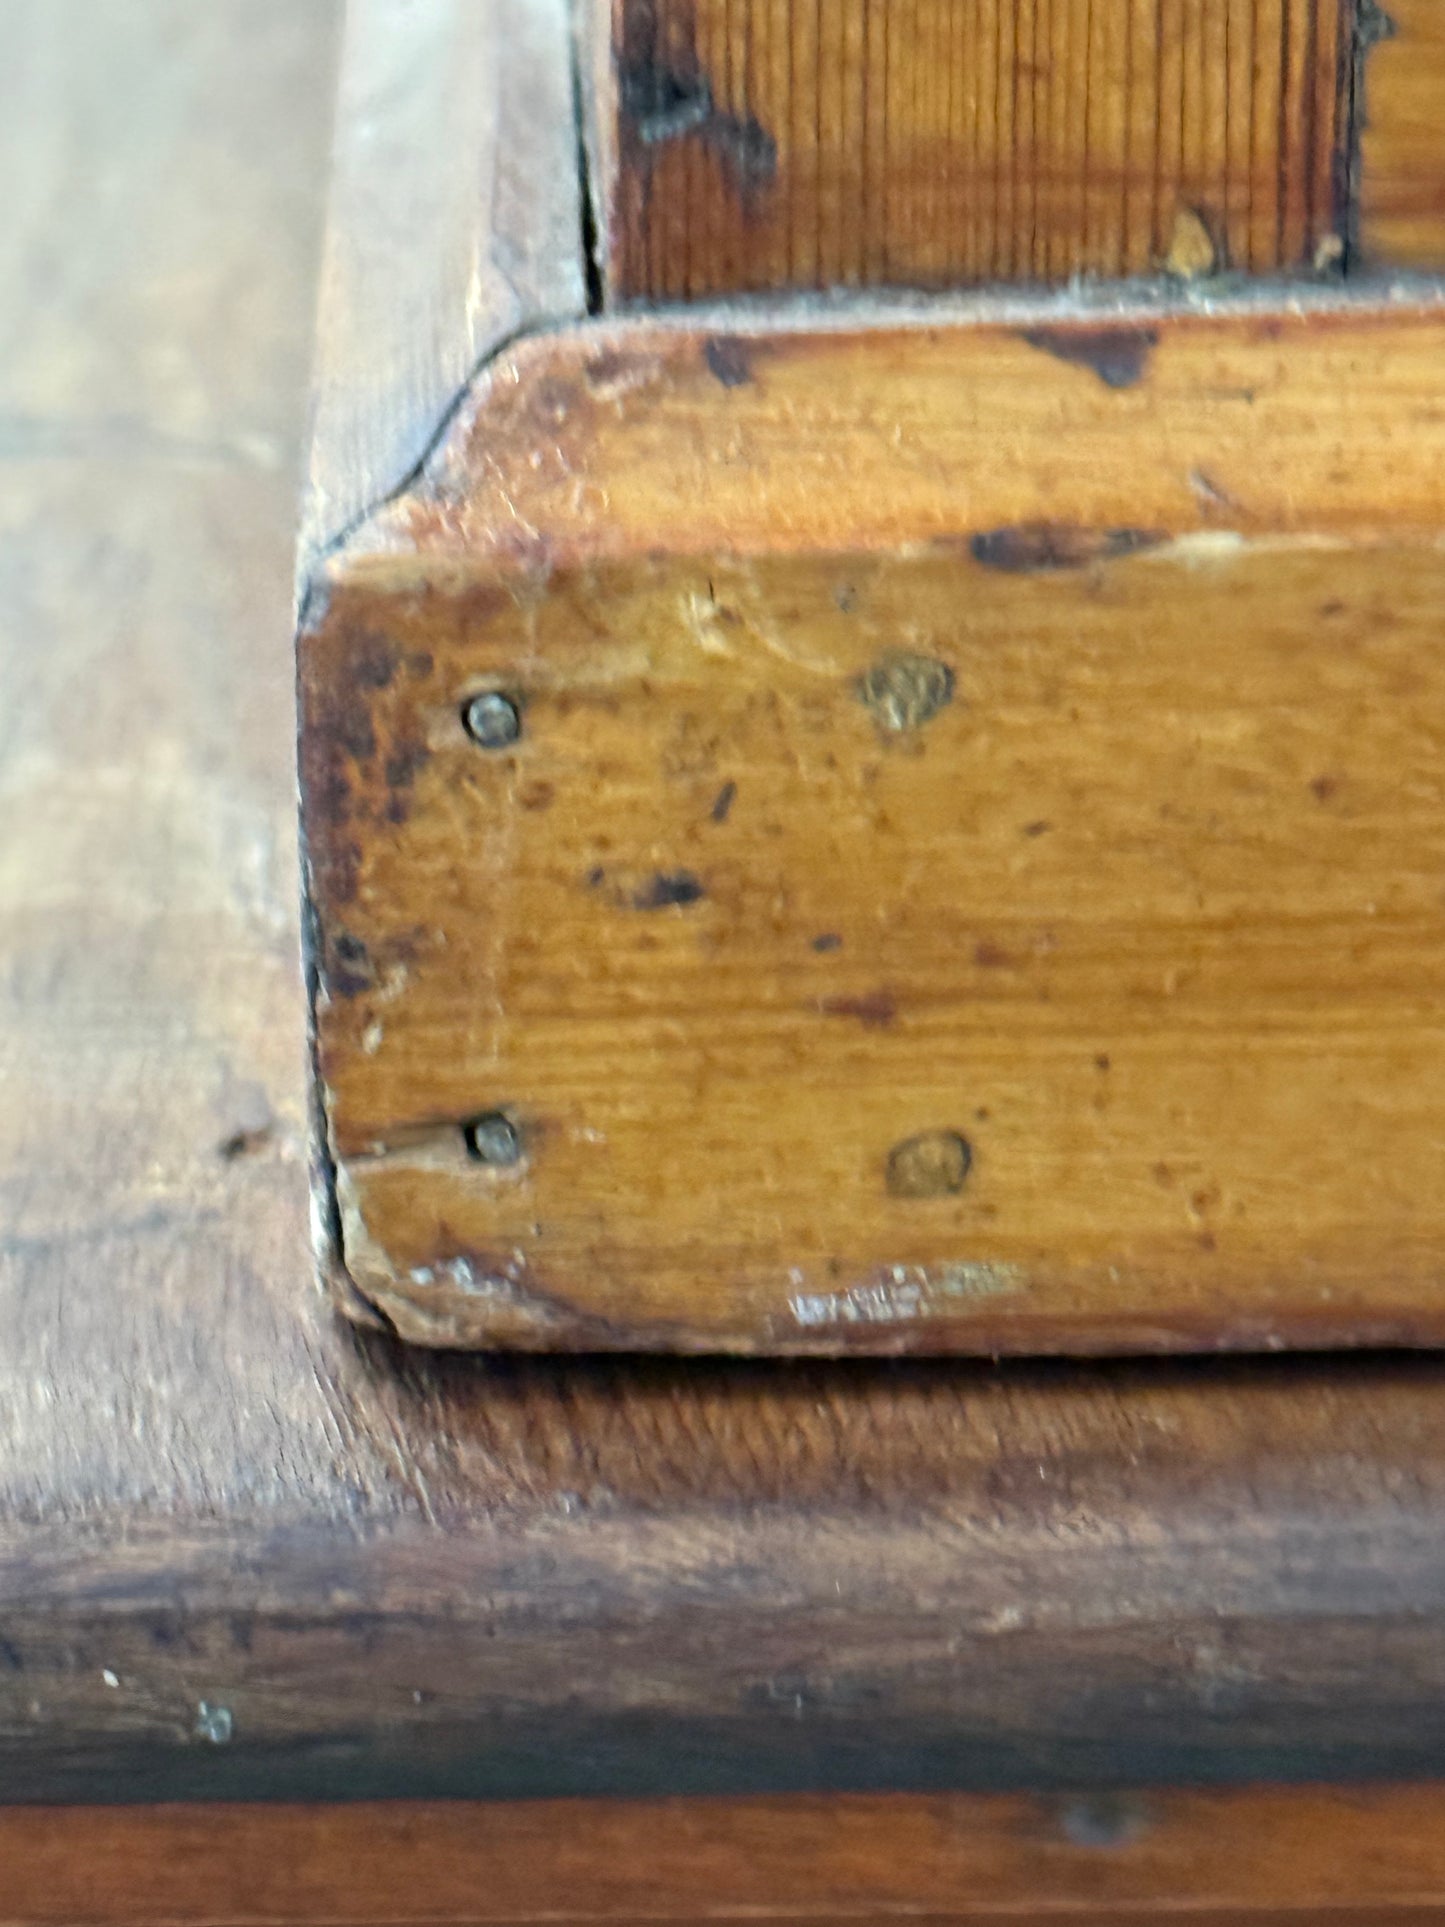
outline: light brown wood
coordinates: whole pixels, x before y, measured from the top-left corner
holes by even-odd
[[[322,944],[321,1057],[349,1275],[405,1334],[435,1343],[985,1351],[1436,1341],[1444,1221],[1433,1164],[1445,1067],[1434,1009],[1445,687],[1433,671],[1445,448],[1435,403],[1441,320],[1433,308],[730,337],[639,327],[535,344],[490,373],[431,479],[334,567],[326,616],[303,640],[306,786]],[[515,746],[480,750],[461,725],[471,694],[506,690],[523,715]],[[497,1168],[469,1155],[464,1127],[495,1111],[516,1128],[521,1155]]]
[[[568,0],[349,0],[339,81],[315,368],[311,459],[298,552],[303,583],[321,551],[408,477],[473,372],[500,344],[521,331],[584,312],[586,301]]]
[[[1359,252],[1366,264],[1430,271],[1445,269],[1445,121],[1439,109],[1445,94],[1445,13],[1435,0],[1389,0],[1386,6],[1371,4],[1365,11],[1362,28],[1374,44],[1364,71],[1360,105],[1361,144],[1358,198]]]
[[[929,1797],[476,1805],[425,1803],[399,1806],[22,1810],[0,1813],[2,1927],[153,1927],[153,1923],[274,1927],[322,1920],[378,1927],[407,1922],[507,1927],[521,1921],[788,1921],[811,1927],[833,1923],[1026,1921],[1142,1922],[1179,1909],[1206,1927],[1393,1921],[1416,1927],[1445,1920],[1445,1791],[1429,1785],[1348,1790],[1312,1788],[1059,1797]]]
[[[1182,225],[1208,236],[1189,273],[1234,269],[1258,273],[1338,265],[1343,253],[1354,44],[1352,0],[839,0],[592,0],[590,19],[611,63],[594,54],[593,162],[610,299],[685,299],[742,291],[878,286],[946,287],[1003,282],[1061,283],[1076,275],[1138,275],[1181,266],[1174,240]]]

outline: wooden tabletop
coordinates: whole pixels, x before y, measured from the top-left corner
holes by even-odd
[[[294,836],[291,557],[334,55],[335,9],[280,0],[153,0],[124,12],[62,0],[0,9],[14,87],[1,135],[14,205],[0,261],[0,1211],[0,1799],[975,1787],[1430,1774],[1445,1765],[1445,1368],[1425,1358],[1037,1368],[432,1359],[341,1325],[312,1282]]]

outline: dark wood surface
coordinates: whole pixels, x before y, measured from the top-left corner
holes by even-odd
[[[307,1222],[302,1023],[294,902],[289,566],[335,36],[331,8],[272,0],[100,10],[77,1],[0,12],[13,83],[2,135],[16,203],[0,244],[0,685],[0,1315],[0,1794],[4,1800],[1003,1785],[1422,1775],[1445,1768],[1445,1367],[1425,1359],[1115,1369],[438,1362],[342,1326],[313,1286]]]

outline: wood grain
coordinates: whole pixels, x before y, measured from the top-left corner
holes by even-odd
[[[1431,669],[1441,574],[1432,527],[1445,467],[1432,401],[1440,324],[1432,309],[745,337],[645,328],[555,340],[497,370],[432,482],[335,571],[324,621],[304,642],[306,788],[323,953],[319,1031],[346,1260],[353,1280],[407,1335],[434,1343],[986,1351],[1436,1341],[1440,1218],[1432,1176],[1442,1072],[1432,986],[1439,931],[1441,687]],[[460,718],[474,689],[506,689],[525,717],[520,742],[499,754],[469,742]],[[467,1121],[495,1111],[520,1134],[520,1155],[498,1169],[468,1156]]]
[[[841,1922],[1030,1920],[1044,1915],[1101,1924],[1155,1918],[1180,1906],[1205,1927],[1301,1927],[1326,1920],[1422,1927],[1445,1918],[1445,1795],[1437,1786],[1089,1796],[1048,1800],[1014,1797],[468,1805],[417,1802],[398,1806],[37,1810],[0,1813],[0,1858],[8,1875],[0,1915],[5,1927],[151,1927],[154,1922],[270,1927],[324,1919],[374,1927],[636,1920]]]
[[[1172,265],[1181,221],[1208,234],[1208,252],[1189,271],[1224,268],[1260,273],[1338,263],[1343,245],[1354,7],[1341,0],[855,0],[592,0],[593,31],[612,59],[595,58],[594,159],[609,297],[614,301],[690,299],[744,291],[881,286],[940,287],[1144,274]]]
[[[1366,17],[1369,35],[1375,43],[1365,70],[1358,110],[1362,132],[1358,197],[1359,251],[1363,260],[1378,267],[1396,266],[1431,272],[1445,268],[1445,137],[1438,108],[1445,85],[1445,19],[1433,0],[1390,0],[1389,8],[1371,8]]]
[[[496,0],[353,0],[346,10],[319,310],[310,465],[299,542],[299,570],[304,581],[320,552],[400,483],[418,463],[470,375],[501,342],[528,328],[581,314],[586,307],[568,0],[532,0],[521,8]]]
[[[314,1290],[308,1246],[288,610],[294,496],[323,196],[335,15],[327,5],[0,0],[12,84],[0,132],[13,217],[0,228],[0,794],[0,1799],[205,1802],[193,1815],[4,1812],[0,1916],[164,1920],[163,1897],[210,1920],[378,1913],[457,1864],[475,1875],[451,1916],[492,1891],[466,1841],[497,1847],[511,1804],[428,1830],[416,1797],[1008,1787],[1445,1775],[1445,1368],[1431,1357],[1074,1367],[476,1358],[427,1354],[345,1326]],[[1356,1852],[1338,1891],[1375,1894],[1439,1829],[1349,1826],[1336,1814],[1297,1863],[1301,1895],[1338,1840]],[[393,1815],[226,1816],[218,1799],[406,1797]],[[536,1827],[532,1876],[559,1879],[577,1806]]]

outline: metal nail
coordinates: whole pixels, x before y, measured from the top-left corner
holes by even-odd
[[[495,1167],[506,1167],[518,1163],[523,1155],[520,1135],[513,1123],[501,1112],[492,1112],[478,1118],[465,1127],[464,1134],[469,1154],[480,1163]]]
[[[467,701],[463,714],[464,725],[474,742],[486,750],[502,749],[516,742],[521,734],[521,717],[516,703],[500,691],[485,691]]]

